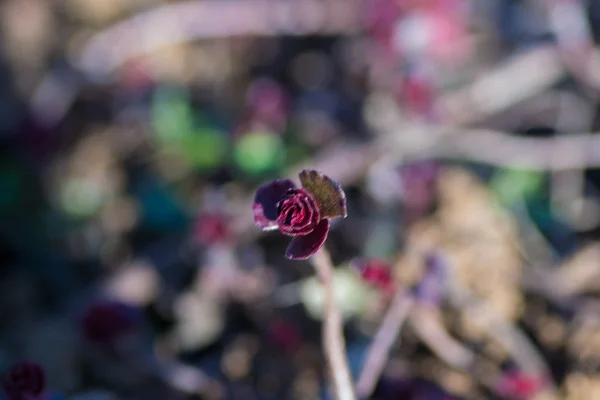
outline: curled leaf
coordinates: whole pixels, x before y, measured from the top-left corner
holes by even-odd
[[[321,216],[329,218],[340,217],[347,217],[346,197],[344,192],[340,185],[325,175],[315,170],[304,169],[299,174],[300,180],[304,188],[311,193],[317,202],[321,212]]]
[[[286,253],[286,257],[291,260],[301,260],[306,259],[316,253],[322,246],[326,240],[329,229],[329,219],[323,219],[310,234],[302,236],[298,236],[294,238],[288,247]]]

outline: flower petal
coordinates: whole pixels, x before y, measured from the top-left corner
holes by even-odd
[[[332,218],[340,216],[344,218],[347,216],[346,199],[345,193],[339,184],[331,179],[327,176],[315,170],[309,170],[305,169],[300,172],[300,179],[304,188],[312,194],[319,206],[322,217]]]
[[[286,258],[293,260],[301,260],[306,259],[316,253],[322,246],[326,240],[329,229],[329,219],[322,219],[320,222],[312,232],[304,236],[298,236],[293,239],[286,251]]]
[[[254,202],[253,209],[255,224],[264,230],[277,229],[277,224],[276,220],[277,216],[277,204],[282,198],[287,191],[296,187],[294,183],[290,180],[276,180],[269,184],[262,186],[257,190]]]

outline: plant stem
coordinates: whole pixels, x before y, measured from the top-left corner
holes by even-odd
[[[325,314],[322,328],[323,330],[323,347],[330,370],[335,396],[338,400],[356,400],[351,373],[350,372],[346,355],[342,318],[340,311],[336,304],[332,279],[334,268],[328,251],[324,247],[310,259],[323,285],[326,292],[326,296]]]
[[[368,398],[372,393],[387,362],[390,350],[393,345],[397,340],[401,328],[411,308],[414,300],[401,289],[397,289],[396,293],[380,327],[373,340],[370,346],[357,383],[357,393],[360,398]]]

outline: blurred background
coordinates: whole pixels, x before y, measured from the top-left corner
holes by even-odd
[[[253,224],[251,208],[256,187],[274,178],[296,178],[302,167],[318,168],[342,184],[348,198],[348,218],[334,222],[326,245],[336,266],[334,285],[343,314],[350,370],[358,377],[367,350],[391,302],[389,286],[415,297],[414,309],[397,338],[372,399],[600,399],[600,137],[594,133],[600,126],[600,2],[589,0],[3,0],[0,7],[0,373],[10,375],[11,367],[25,361],[41,364],[45,372],[45,399],[327,399],[327,372],[321,344],[323,291],[309,263],[284,259],[288,238],[276,232],[263,233]],[[437,286],[430,283],[432,253],[445,271]],[[510,344],[515,332],[532,347],[524,353]],[[362,279],[373,269],[388,280]],[[535,359],[533,373],[522,366]]]

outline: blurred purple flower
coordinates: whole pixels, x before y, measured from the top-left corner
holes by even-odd
[[[199,243],[206,245],[212,245],[226,242],[230,239],[231,235],[229,227],[229,222],[226,217],[226,216],[220,213],[203,213],[196,220],[194,228],[194,234]]]
[[[303,170],[299,175],[303,187],[298,189],[291,180],[276,180],[258,189],[255,198],[253,208],[255,224],[264,230],[278,229],[283,234],[295,237],[286,251],[286,258],[293,260],[306,259],[317,252],[325,242],[329,229],[330,224],[329,219],[336,217],[346,218],[347,214],[345,194],[340,185],[325,175],[314,170]]]
[[[362,259],[353,262],[353,266],[360,274],[364,281],[378,288],[386,293],[392,292],[395,288],[395,282],[392,273],[392,268],[389,262],[379,259],[374,259],[366,260]]]
[[[415,296],[420,302],[430,304],[435,306],[439,305],[445,294],[447,282],[449,275],[448,267],[444,258],[439,252],[430,252],[425,259],[425,269],[420,281],[415,289]]]
[[[247,94],[247,102],[251,112],[252,119],[265,124],[277,132],[281,132],[285,127],[289,112],[289,102],[288,97],[284,89],[275,81],[267,78],[263,78],[255,81],[249,88]]]
[[[45,374],[43,368],[37,364],[29,362],[23,362],[13,367],[3,378],[2,384],[9,400],[36,400],[41,399],[44,394],[45,384]]]
[[[82,324],[83,333],[86,339],[93,343],[104,345],[110,345],[114,344],[116,340],[124,334],[132,331],[137,324],[136,315],[130,307],[122,303],[114,301],[101,301],[90,306],[86,311],[83,317]]]
[[[418,161],[403,166],[400,171],[400,176],[402,187],[402,195],[404,202],[408,209],[419,214],[425,212],[433,205],[435,198],[435,188],[436,182],[440,169],[438,163],[431,161]]]

